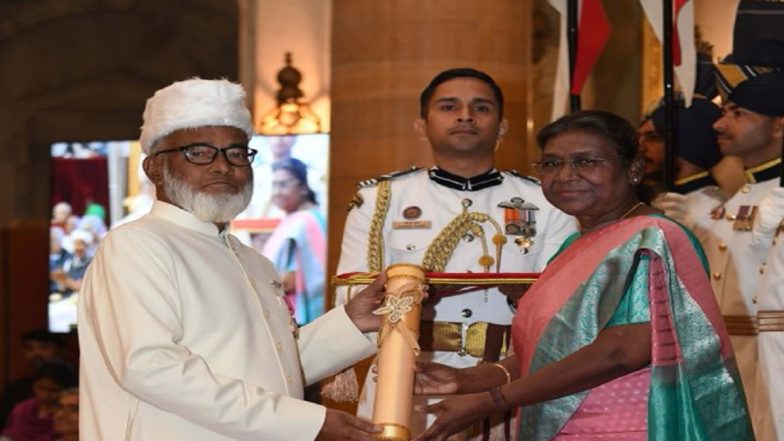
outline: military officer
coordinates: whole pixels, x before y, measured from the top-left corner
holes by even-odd
[[[770,394],[777,394],[780,402],[782,386],[780,370],[784,365],[778,363],[776,379],[767,384],[758,383],[758,332],[762,330],[762,322],[758,322],[758,311],[764,311],[759,302],[763,296],[776,294],[771,290],[760,292],[772,277],[767,270],[767,251],[756,246],[752,229],[759,220],[759,204],[779,186],[784,120],[784,43],[781,38],[782,3],[740,1],[736,19],[733,54],[717,66],[718,85],[723,99],[723,116],[714,124],[722,154],[740,157],[746,170],[747,183],[723,204],[712,211],[712,234],[704,244],[711,268],[712,284],[730,333],[758,439],[771,440],[769,425],[775,420],[771,415]],[[781,311],[782,307],[772,304],[764,307]],[[780,405],[776,419],[782,420]]]
[[[540,272],[566,237],[577,229],[574,219],[554,208],[544,197],[536,180],[494,168],[495,151],[507,129],[507,121],[503,119],[503,94],[493,79],[485,73],[470,68],[456,68],[439,73],[421,93],[420,118],[414,123],[417,134],[432,147],[435,166],[428,169],[413,169],[361,183],[345,227],[338,273],[378,271],[391,264],[403,262],[423,265],[428,271],[461,273]],[[505,335],[514,314],[507,297],[495,288],[440,297],[423,308],[420,343],[425,358],[460,367],[474,365],[484,360],[497,360],[503,349]],[[359,408],[360,415],[371,415],[374,397],[372,381],[368,381]],[[417,434],[424,426],[424,416],[415,413],[412,432]]]
[[[721,109],[711,101],[703,96],[695,96],[690,107],[685,108],[683,100],[677,100],[677,161],[674,186],[670,192],[661,193],[654,200],[653,205],[692,230],[702,243],[706,241],[712,221],[708,215],[712,209],[720,205],[728,198],[713,176],[713,169],[723,157],[720,151],[716,134],[712,126],[721,117]],[[660,106],[649,115],[639,129],[641,144],[659,144],[658,148],[663,149],[664,106]],[[655,135],[650,135],[651,129]]]

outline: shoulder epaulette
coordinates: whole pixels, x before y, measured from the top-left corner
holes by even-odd
[[[358,189],[366,188],[375,186],[380,182],[391,180],[404,176],[422,169],[420,168],[422,167],[412,166],[410,168],[385,174],[374,178],[361,181],[359,181],[356,185]]]
[[[540,180],[534,177],[521,174],[516,170],[504,170],[504,172],[508,173],[518,178],[520,178],[529,181],[538,185],[541,185]]]

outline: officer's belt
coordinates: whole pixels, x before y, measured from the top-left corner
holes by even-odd
[[[758,328],[759,332],[784,332],[784,311],[758,311]]]
[[[419,341],[421,349],[425,351],[439,351],[456,352],[460,355],[468,354],[474,357],[481,358],[485,361],[497,361],[501,355],[505,355],[508,347],[510,326],[479,322],[473,323],[421,321],[420,326],[420,337]]]
[[[758,334],[758,322],[756,316],[728,315],[724,315],[723,318],[729,335],[741,335],[750,336]]]

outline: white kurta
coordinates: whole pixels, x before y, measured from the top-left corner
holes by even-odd
[[[420,170],[391,180],[391,199],[383,227],[384,265],[399,263],[421,264],[428,246],[447,224],[462,212],[464,199],[472,201],[468,211],[489,214],[504,228],[504,209],[497,204],[518,197],[537,206],[535,214],[537,232],[532,246],[526,255],[514,244],[514,236],[508,236],[501,255],[500,272],[540,272],[568,235],[576,231],[576,221],[547,202],[536,182],[503,171],[504,180],[502,184],[476,191],[461,191],[440,185],[429,179],[428,170]],[[511,323],[515,311],[507,305],[507,298],[496,289],[492,289],[443,298],[422,312],[423,318],[436,321],[469,323],[482,322],[507,325]],[[345,228],[337,274],[368,271],[367,255],[370,225],[376,203],[377,187],[362,188],[359,193],[364,201],[361,206],[350,211]],[[458,273],[485,272],[478,260],[483,254],[480,237],[469,237],[460,241],[444,271]],[[435,361],[457,367],[474,366],[481,360],[470,355],[439,351],[422,354]],[[402,211],[411,207],[418,207],[422,213],[415,221],[431,222],[429,227],[416,229],[395,228],[393,223],[406,221]],[[370,416],[374,398],[372,382],[366,382],[358,411],[359,415]],[[495,230],[486,222],[483,226],[491,257],[495,255],[492,240]],[[339,290],[336,299],[338,303],[346,299]],[[421,430],[414,421],[413,433]]]
[[[722,314],[726,316],[756,316],[758,309],[756,293],[761,279],[761,269],[766,258],[765,254],[752,247],[752,232],[734,230],[733,226],[739,207],[743,205],[758,206],[760,202],[778,183],[777,178],[752,184],[746,184],[724,203],[725,212],[722,218],[714,221],[703,243],[710,266],[712,287],[717,298]],[[757,363],[757,336],[731,335],[730,337],[738,364],[747,400],[753,419],[768,413],[768,409],[756,408],[754,398]],[[710,213],[706,213],[704,217],[710,217]]]
[[[82,439],[93,440],[283,441],[314,440],[324,421],[325,407],[302,401],[303,387],[372,354],[376,347],[353,324],[340,307],[300,330],[296,339],[278,277],[270,262],[229,235],[219,233],[214,224],[201,222],[187,212],[167,203],[156,202],[150,214],[114,230],[103,240],[83,282],[79,305],[79,337],[81,353],[80,428]]]

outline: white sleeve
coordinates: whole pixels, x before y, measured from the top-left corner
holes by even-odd
[[[372,218],[375,210],[376,198],[376,187],[360,190],[359,194],[364,200],[361,206],[352,208],[348,215],[344,229],[339,262],[337,268],[337,274],[356,272],[365,272],[369,270],[367,258],[369,234]],[[341,305],[347,303],[349,290],[346,286],[336,288],[335,295],[335,305]],[[361,287],[352,287],[351,293],[357,292]]]
[[[355,326],[346,313],[344,307],[340,305],[332,309],[312,322],[301,328],[298,341],[302,366],[306,384],[312,384],[360,361],[376,353],[376,344],[364,334]]]
[[[271,440],[314,439],[322,427],[326,412],[324,407],[245,383],[242,378],[230,378],[214,372],[202,356],[179,343],[184,331],[179,311],[182,300],[173,280],[176,267],[171,256],[172,252],[159,239],[140,234],[114,234],[106,237],[88,271],[83,288],[80,327],[89,327],[105,365],[96,369],[107,369],[118,385],[134,397],[232,439],[254,441],[261,439]]]

